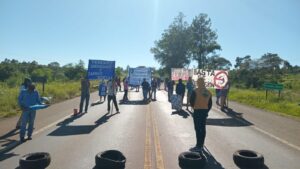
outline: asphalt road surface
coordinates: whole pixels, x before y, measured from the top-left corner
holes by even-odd
[[[41,127],[36,129],[32,140],[24,143],[1,155],[0,166],[1,169],[16,169],[19,165],[19,160],[21,156],[31,152],[49,152],[51,156],[51,165],[46,169],[93,169],[95,165],[95,155],[100,152],[111,149],[116,149],[122,152],[127,158],[126,169],[151,169],[155,168],[164,169],[179,169],[178,162],[178,155],[182,152],[187,151],[195,145],[195,135],[191,112],[185,111],[178,113],[171,109],[171,105],[167,100],[167,93],[161,90],[157,92],[157,101],[153,101],[148,104],[142,103],[142,91],[138,93],[134,91],[129,92],[129,102],[124,104],[119,104],[120,113],[116,114],[115,108],[112,112],[107,113],[107,102],[89,107],[88,113],[75,117],[71,116],[63,117],[55,121],[49,122]],[[241,149],[247,149],[254,150],[264,155],[266,168],[275,169],[300,169],[300,150],[298,144],[300,140],[293,143],[289,142],[289,138],[279,137],[273,137],[273,133],[269,134],[268,130],[262,129],[253,122],[237,113],[224,114],[214,107],[210,112],[207,122],[207,135],[205,143],[206,155],[208,159],[207,169],[238,169],[232,160],[232,156],[235,151]],[[51,112],[52,116],[65,108],[64,104],[75,104],[72,102],[66,102],[55,109],[58,112]],[[118,93],[118,101],[122,98],[124,92]],[[299,136],[299,128],[293,133]],[[285,126],[274,126],[274,128],[281,128]],[[95,101],[96,97],[90,100]]]

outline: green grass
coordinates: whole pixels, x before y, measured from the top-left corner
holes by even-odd
[[[55,103],[72,98],[77,97],[75,96],[80,96],[80,83],[81,82],[78,81],[74,82],[55,82],[47,83],[45,86],[45,93],[42,92],[42,86],[41,84],[37,84],[37,89],[39,92],[41,96],[50,96],[53,98],[51,102],[51,103]],[[17,99],[19,92],[19,87],[11,88],[9,88],[6,84],[2,83],[0,85],[0,117],[8,117],[16,115],[21,113],[21,111],[17,103]],[[98,81],[91,81],[91,85],[94,86],[98,84]],[[97,90],[96,88],[92,88],[91,91],[93,91]]]
[[[299,107],[300,99],[300,92],[296,92],[292,90],[284,89],[281,94],[281,98],[278,98],[278,92],[273,91],[269,91],[268,93],[268,97],[266,100],[266,94],[264,90],[248,89],[241,89],[231,88],[230,91],[229,95],[229,99],[235,101],[249,105],[266,110],[273,112],[276,112],[285,115],[297,117],[300,117],[300,105]]]

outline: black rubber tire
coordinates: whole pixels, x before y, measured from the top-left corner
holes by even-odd
[[[25,155],[19,160],[19,164],[21,169],[44,169],[49,166],[50,162],[51,162],[51,158],[49,153],[45,152],[37,152],[35,153],[30,153]]]
[[[233,154],[233,158],[234,162],[238,167],[243,168],[253,168],[257,169],[265,167],[264,166],[264,159],[263,155],[257,152],[250,150],[238,150]]]
[[[201,153],[191,152],[183,152],[178,156],[179,166],[183,169],[197,169],[202,168],[206,165],[206,161],[207,161],[205,156],[200,154]]]
[[[96,164],[96,168],[99,169],[123,169],[125,168],[126,158],[120,151],[116,150],[108,150],[97,154],[95,158]]]

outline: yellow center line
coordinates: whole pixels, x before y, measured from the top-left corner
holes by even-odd
[[[144,158],[144,169],[150,169],[152,168],[151,165],[152,164],[151,153],[151,124],[149,111],[147,111],[146,114],[146,133],[145,146],[144,153],[145,151]]]
[[[157,124],[155,118],[154,119],[153,114],[151,110],[150,111],[152,124],[153,124],[154,140],[155,151],[156,163],[156,168],[159,169],[163,169],[165,168],[164,165],[163,157],[160,144],[159,138],[159,134]]]

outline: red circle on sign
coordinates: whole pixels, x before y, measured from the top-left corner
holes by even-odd
[[[226,84],[226,82],[224,86],[223,84],[222,86],[216,83],[217,80],[222,80],[224,84],[225,79],[224,81],[224,77],[223,79],[218,78],[218,76],[224,74],[227,78],[228,80],[228,75],[226,71],[219,71],[214,77],[214,85],[218,88],[223,88]]]

